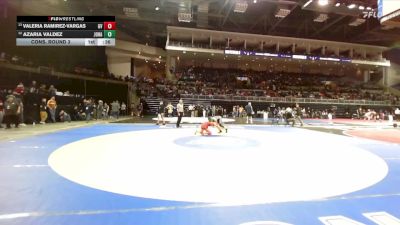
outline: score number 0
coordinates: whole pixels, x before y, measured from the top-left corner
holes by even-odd
[[[115,38],[115,33],[116,23],[114,22],[104,22],[104,37],[107,38]]]

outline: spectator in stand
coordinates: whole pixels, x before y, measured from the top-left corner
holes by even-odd
[[[39,116],[40,108],[39,110],[40,99],[38,94],[34,93],[30,93],[31,89],[30,87],[28,90],[28,94],[27,92],[24,97],[25,105],[25,116],[26,116],[25,121],[34,125],[39,122]],[[23,109],[24,109],[24,108],[20,108]]]
[[[155,124],[159,125],[161,119],[162,122],[162,125],[165,125],[164,115],[165,113],[165,108],[166,108],[164,103],[162,102],[164,101],[160,101],[160,103],[158,107],[157,118],[157,123]]]
[[[53,123],[57,122],[56,121],[56,113],[57,103],[54,96],[53,96],[48,100],[47,105],[50,115],[50,118]]]
[[[214,104],[211,108],[211,115],[212,117],[216,116],[216,107]]]
[[[293,127],[295,122],[295,120],[293,116],[293,112],[292,108],[288,107],[287,107],[284,114],[285,120],[287,125],[289,125],[290,121],[292,124],[291,126]]]
[[[18,115],[19,117],[19,125],[25,126],[27,125],[23,122],[25,121],[24,118],[24,107],[23,102],[22,95],[15,91],[14,90],[13,94],[15,97],[15,103],[16,101],[19,106],[20,106]]]
[[[71,122],[71,118],[70,115],[63,110],[61,110],[59,114],[60,121],[63,122]]]
[[[25,90],[25,88],[22,82],[20,82],[15,89],[14,92],[20,95],[24,94]]]
[[[4,104],[2,98],[1,100],[1,95],[0,98],[0,128],[3,128],[2,125],[4,114]]]
[[[20,60],[20,58],[16,55],[15,55],[11,58],[11,62],[14,64],[18,64]]]
[[[207,109],[206,106],[202,105],[201,104],[202,117],[205,118],[207,113]]]
[[[48,116],[47,111],[47,109],[46,98],[42,98],[42,100],[39,107],[40,107],[40,122],[41,124],[45,124],[46,121]]]
[[[118,119],[121,114],[121,103],[117,100],[116,102],[118,106],[118,110],[119,108],[118,113]]]
[[[19,124],[19,114],[21,113],[20,109],[20,105],[15,96],[13,95],[8,95],[4,104],[5,111],[4,114],[4,119],[6,123],[6,129],[10,129],[11,128],[11,124],[15,124],[15,127],[18,128]]]
[[[244,116],[244,107],[243,106],[239,106],[238,110],[239,116],[237,117],[243,118]]]
[[[91,99],[86,99],[88,100],[84,100],[85,116],[87,117],[85,117],[87,122],[89,122],[91,120],[91,116],[93,112],[93,105]]]
[[[144,111],[143,103],[141,101],[138,105],[138,115],[139,117],[143,117]]]
[[[48,95],[48,90],[46,89],[46,85],[45,84],[41,84],[38,91],[39,95],[46,96]]]
[[[396,108],[396,110],[394,112],[395,116],[395,120],[398,121],[400,121],[400,108]]]
[[[192,118],[193,116],[194,118],[194,105],[192,104],[191,103],[188,107],[189,112]]]
[[[104,105],[103,114],[105,119],[109,119],[109,115],[110,107],[107,103],[104,103]]]
[[[121,114],[122,116],[126,116],[126,108],[127,108],[125,103],[123,102],[122,101],[121,108]]]
[[[48,95],[51,97],[53,97],[57,95],[57,89],[53,86],[55,85],[50,85],[49,89],[48,90]]]
[[[115,102],[111,103],[111,116],[114,118],[119,119],[120,105],[118,101],[113,101]]]
[[[96,111],[97,109],[97,114],[95,115],[97,115],[96,119],[104,119],[104,104],[102,100],[99,100],[98,103],[97,107]]]
[[[356,111],[356,117],[357,119],[361,119],[362,118],[364,114],[362,109],[360,106]]]
[[[135,106],[134,102],[131,102],[130,109],[131,118],[132,117],[134,117],[135,113]]]
[[[6,57],[6,53],[5,52],[1,52],[0,55],[0,62],[6,62],[7,61]]]
[[[76,121],[80,121],[81,119],[81,118],[78,106],[76,105],[74,105],[71,115],[70,114],[71,120]]]
[[[37,84],[36,81],[33,80],[30,87],[28,89],[28,93],[35,94],[39,93],[38,92]]]
[[[302,110],[298,103],[297,102],[294,109],[295,111],[295,118],[294,116],[295,121],[298,121],[302,127],[304,125],[303,121],[301,117],[303,116]]]
[[[172,104],[170,103],[172,102],[169,102],[166,108],[167,109],[168,117],[172,117],[173,110],[174,108]]]
[[[93,99],[89,99],[91,100],[92,108],[92,118],[97,120],[98,117],[97,112],[97,105],[95,100]]]

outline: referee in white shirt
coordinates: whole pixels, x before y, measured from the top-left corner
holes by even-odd
[[[177,105],[177,111],[178,117],[176,125],[177,129],[178,127],[179,129],[180,125],[184,112],[184,108],[183,101],[184,100],[180,99],[178,104]]]

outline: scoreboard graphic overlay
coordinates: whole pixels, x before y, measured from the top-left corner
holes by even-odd
[[[17,24],[16,45],[19,46],[115,46],[116,28],[115,16],[17,16]]]

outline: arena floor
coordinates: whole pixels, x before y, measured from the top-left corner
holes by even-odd
[[[385,122],[346,120],[305,120],[306,125],[302,128],[279,125],[265,125],[267,121],[255,120],[256,125],[247,125],[238,120],[233,124],[227,124],[228,132],[220,135],[214,130],[212,136],[193,135],[198,125],[194,124],[183,124],[183,128],[174,128],[174,123],[162,126],[146,123],[78,123],[23,127],[18,130],[0,131],[0,224],[32,224],[36,225],[71,224],[77,225],[124,224],[147,225],[153,224],[174,225],[200,224],[205,225],[286,225],[290,224],[313,225],[329,224],[336,225],[364,225],[400,225],[400,130]],[[150,118],[136,122],[151,122]]]

